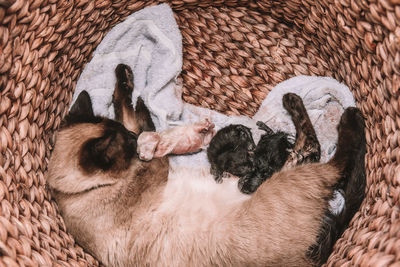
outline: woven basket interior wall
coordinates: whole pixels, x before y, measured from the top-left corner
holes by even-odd
[[[400,0],[355,1],[351,0],[286,0],[279,1],[213,0],[171,0],[170,3],[183,36],[184,56],[182,77],[184,82],[184,101],[230,114],[253,115],[264,98],[277,83],[297,75],[319,75],[333,77],[350,88],[366,120],[367,153],[366,157],[367,183],[367,195],[360,210],[353,219],[350,226],[336,245],[327,265],[348,266],[400,266],[400,101]],[[98,265],[95,259],[76,244],[68,233],[56,206],[46,187],[44,177],[54,141],[54,135],[70,104],[77,80],[96,47],[110,29],[134,12],[160,1],[60,0],[0,0],[0,198],[0,266]]]

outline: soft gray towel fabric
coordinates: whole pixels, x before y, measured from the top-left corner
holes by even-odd
[[[131,66],[134,76],[135,89],[133,95],[134,100],[141,94],[152,115],[158,129],[165,129],[169,120],[179,120],[182,107],[182,101],[175,93],[175,83],[182,67],[182,38],[171,9],[166,3],[160,5],[146,8],[131,15],[123,22],[115,26],[104,38],[95,51],[92,59],[87,65],[79,78],[73,100],[74,102],[82,90],[86,90],[91,97],[95,114],[113,118],[114,110],[111,104],[113,90],[116,80],[114,71],[119,62]]]

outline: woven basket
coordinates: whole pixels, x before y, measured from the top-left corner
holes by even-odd
[[[347,85],[351,90],[366,119],[368,148],[366,157],[367,181],[366,199],[348,229],[337,243],[327,265],[342,266],[400,266],[400,85],[400,0],[357,1],[353,0],[286,0],[279,1],[213,0],[171,0],[170,4],[174,11],[183,36],[184,58],[182,77],[184,81],[184,101],[230,114],[254,115],[262,100],[277,83],[297,75],[320,75],[333,77]],[[111,28],[126,18],[129,14],[160,1],[60,0],[0,0],[0,177],[0,266],[54,266],[98,265],[97,261],[76,244],[68,233],[45,184],[44,176],[54,140],[54,134],[67,111],[77,80],[96,47]]]

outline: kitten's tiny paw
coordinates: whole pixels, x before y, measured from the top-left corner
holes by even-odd
[[[274,133],[274,131],[263,122],[261,121],[257,121],[256,124],[260,130],[264,130],[266,133],[264,134],[269,135],[275,134]]]
[[[223,179],[231,178],[232,176],[233,175],[227,172],[223,172],[223,174],[221,176],[222,180]]]
[[[223,179],[222,175],[214,178],[217,184],[218,182],[218,184],[222,183],[223,180],[222,177]]]
[[[196,122],[197,126],[196,128],[199,133],[207,133],[211,131],[215,126],[215,124],[211,122],[208,118],[204,119],[204,120],[197,123]]]

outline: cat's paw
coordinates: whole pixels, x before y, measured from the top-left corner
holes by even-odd
[[[282,100],[283,106],[292,116],[294,114],[292,113],[298,112],[304,109],[304,107],[302,99],[297,95],[293,93],[287,93],[283,96]]]
[[[130,96],[132,94],[134,86],[133,85],[133,73],[131,69],[128,65],[123,64],[119,64],[116,68],[115,71],[117,82],[117,90],[121,96],[126,95]]]
[[[354,107],[349,107],[343,112],[338,126],[339,142],[343,140],[340,139],[347,139],[344,141],[354,143],[352,145],[356,145],[364,140],[364,132],[365,126],[364,119],[361,112],[358,108]]]
[[[343,128],[343,127],[347,128],[351,128],[357,131],[365,129],[364,128],[364,119],[361,112],[358,108],[354,107],[348,107],[343,113],[340,120],[339,127],[339,128]]]

